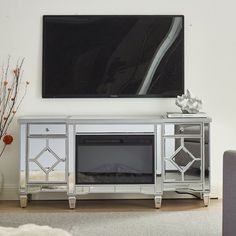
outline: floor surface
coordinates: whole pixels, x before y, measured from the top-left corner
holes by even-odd
[[[0,201],[0,226],[7,226],[16,227],[22,224],[31,223],[42,225],[48,225],[59,228],[65,229],[73,235],[86,236],[116,236],[120,235],[125,236],[179,236],[195,236],[199,235],[206,236],[221,235],[222,227],[222,200],[211,200],[210,207],[204,207],[201,200],[190,199],[182,200],[163,200],[162,209],[155,209],[153,200],[84,200],[78,201],[76,209],[72,210],[68,209],[68,201],[31,201],[26,209],[20,209],[18,201]]]

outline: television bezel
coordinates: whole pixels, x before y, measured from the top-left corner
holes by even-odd
[[[184,93],[185,89],[185,26],[184,15],[145,15],[139,14],[141,15],[43,15],[43,27],[42,54],[42,98],[63,98],[67,99],[72,98],[122,98],[176,98],[177,95],[180,95]],[[50,95],[44,91],[46,90],[45,86],[45,62],[45,48],[46,48],[44,43],[46,35],[45,37],[45,30],[46,18],[61,17],[66,17],[71,18],[75,17],[79,17],[81,16],[85,17],[88,16],[95,16],[93,17],[100,16],[104,16],[108,17],[119,16],[133,17],[138,16],[150,16],[171,17],[180,17],[182,18],[183,30],[181,34],[182,34],[183,42],[183,62],[182,60],[183,75],[181,79],[182,86],[181,90],[181,94],[176,94],[171,96],[167,96],[158,94],[151,94],[139,95],[133,94],[127,95],[120,95],[112,94],[106,95],[102,94],[86,95],[73,94],[55,95]]]

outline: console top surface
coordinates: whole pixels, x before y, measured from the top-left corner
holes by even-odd
[[[182,123],[198,123],[202,122],[207,123],[211,122],[211,118],[210,117],[204,118],[190,117],[192,118],[168,118],[165,116],[161,115],[139,116],[138,115],[134,116],[111,116],[89,115],[73,115],[71,116],[29,116],[21,117],[17,120],[21,123],[96,123],[94,124],[101,123],[127,123],[125,124],[134,123],[173,123],[177,122]]]

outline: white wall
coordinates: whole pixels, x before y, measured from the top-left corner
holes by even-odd
[[[204,110],[213,118],[212,129],[212,162],[213,194],[221,196],[222,190],[222,155],[224,150],[236,148],[235,138],[236,124],[234,120],[235,110],[235,96],[236,85],[235,78],[236,54],[235,1],[227,0],[222,1],[212,0],[183,0],[173,1],[147,0],[143,1],[131,0],[42,0],[38,1],[28,0],[0,0],[0,62],[7,58],[9,54],[16,59],[22,56],[26,58],[24,66],[24,78],[30,81],[30,89],[16,117],[24,115],[70,115],[90,114],[129,115],[153,115],[178,110],[174,103],[174,99],[70,99],[41,99],[41,93],[42,53],[42,15],[47,14],[181,14],[185,15],[185,85],[204,101]],[[15,138],[15,142],[8,148],[0,162],[0,170],[4,177],[4,189],[2,194],[5,198],[16,197],[16,188],[18,181],[18,128],[16,120],[10,129]]]

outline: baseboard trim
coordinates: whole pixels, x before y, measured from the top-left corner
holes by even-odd
[[[19,194],[18,186],[13,184],[7,184],[9,185],[5,185],[1,188],[0,189],[0,200],[18,200],[18,192]]]

